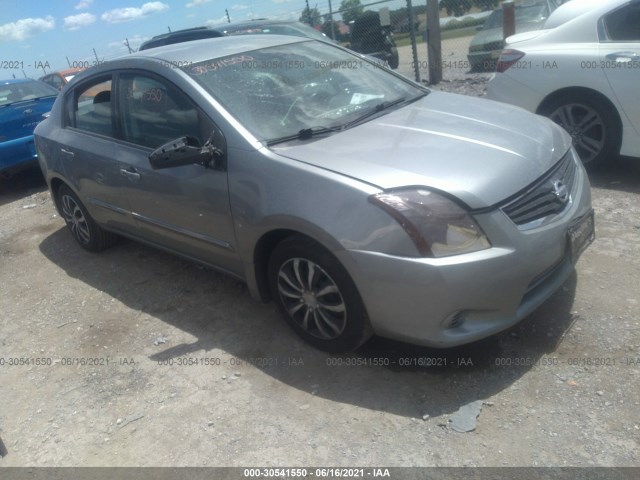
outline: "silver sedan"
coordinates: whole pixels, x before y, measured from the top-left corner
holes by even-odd
[[[288,323],[306,341],[329,352],[355,349],[374,334],[430,346],[454,346],[489,336],[518,322],[548,298],[566,280],[594,232],[589,183],[568,135],[551,121],[500,103],[431,91],[338,46],[301,38],[259,35],[201,40],[139,52],[78,74],[58,98],[49,117],[34,132],[41,165],[57,207],[78,243],[89,251],[100,251],[124,235],[214,267],[245,281],[255,299],[275,301]]]

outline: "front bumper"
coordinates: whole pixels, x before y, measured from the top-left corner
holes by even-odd
[[[399,257],[373,252],[350,250],[336,253],[340,260],[347,267],[359,290],[375,333],[382,336],[428,346],[449,347],[476,341],[508,328],[527,316],[552,295],[571,276],[575,261],[568,247],[568,231],[579,219],[592,213],[589,181],[583,168],[579,163],[571,195],[571,204],[551,222],[543,226],[527,230],[519,229],[499,208],[475,217],[493,244],[491,248],[469,254],[436,259]]]

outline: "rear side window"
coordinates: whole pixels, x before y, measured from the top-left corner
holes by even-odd
[[[74,90],[73,94],[68,97],[66,105],[66,117],[67,125],[84,131],[112,137],[114,136],[113,119],[112,84],[111,76],[81,85]]]
[[[612,41],[624,41],[635,42],[640,41],[640,2],[634,2],[623,7],[611,13],[604,18],[604,23],[608,38]]]

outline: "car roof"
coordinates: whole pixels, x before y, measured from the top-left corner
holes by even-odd
[[[74,73],[78,73],[82,71],[84,69],[82,68],[74,67],[76,68],[72,68],[60,70],[52,72],[50,73],[57,73],[64,76],[64,75],[68,75]]]
[[[202,61],[250,52],[254,50],[276,46],[304,42],[313,40],[308,38],[282,35],[244,35],[240,36],[233,36],[203,39],[163,46],[136,52],[117,59],[145,57],[156,59],[167,62],[186,63],[197,63]]]
[[[76,74],[84,70],[83,68],[74,67],[72,68],[66,69],[53,71],[46,74],[39,78],[38,80],[41,80],[46,77],[50,75],[58,75],[65,76],[71,74]]]
[[[161,46],[207,38],[213,38],[223,36],[223,34],[217,30],[207,27],[195,27],[193,28],[185,29],[157,35],[142,43],[139,50],[146,50],[152,48],[157,48]]]
[[[240,29],[248,27],[257,27],[271,25],[299,24],[302,22],[290,20],[257,19],[255,20],[245,21],[241,22],[229,23],[225,23],[211,26],[210,28],[223,32],[227,30],[231,30]]]
[[[545,30],[555,28],[576,18],[590,12],[602,12],[599,14],[593,13],[598,17],[612,9],[625,4],[630,0],[571,0],[564,3],[551,13],[544,25]]]

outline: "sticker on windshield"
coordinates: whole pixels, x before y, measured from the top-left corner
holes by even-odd
[[[354,93],[351,99],[350,104],[352,105],[356,105],[364,103],[373,99],[380,99],[384,98],[384,95],[363,94],[361,93]]]

